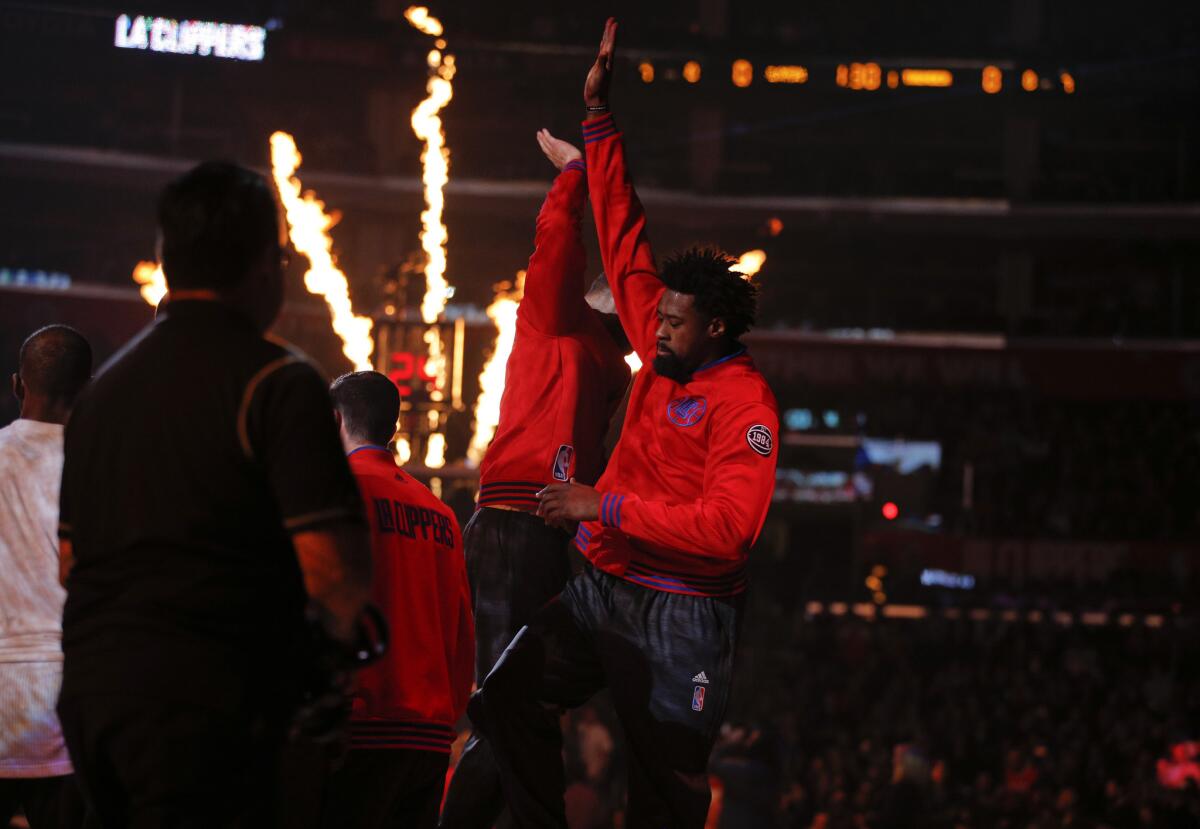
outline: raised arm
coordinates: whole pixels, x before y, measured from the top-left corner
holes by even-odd
[[[627,171],[622,138],[608,109],[608,93],[617,27],[616,21],[610,18],[607,22],[597,58],[588,75],[584,96],[589,116],[583,127],[590,193],[603,265],[626,336],[644,363],[652,362],[655,353],[656,307],[663,290],[645,230],[644,212],[634,190]]]
[[[581,237],[582,212],[586,195],[587,181],[581,154],[577,148],[541,130],[538,134],[538,143],[549,160],[560,170],[541,208],[536,223],[534,252],[529,261],[525,281],[524,296],[518,311],[519,317],[538,331],[552,335],[561,335],[577,329],[586,311],[585,297],[586,289],[585,278],[586,256]]]

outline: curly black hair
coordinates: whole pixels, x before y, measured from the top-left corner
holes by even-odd
[[[714,246],[703,245],[690,247],[674,254],[664,261],[659,270],[659,278],[670,289],[694,297],[695,306],[701,313],[724,321],[727,335],[736,340],[755,324],[757,308],[758,287],[739,273],[729,270],[738,261],[726,252]]]

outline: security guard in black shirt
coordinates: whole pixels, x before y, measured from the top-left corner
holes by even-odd
[[[70,755],[87,798],[104,827],[269,825],[276,764],[303,682],[306,611],[332,641],[349,642],[369,591],[370,556],[359,497],[341,448],[325,383],[304,357],[263,336],[281,307],[283,230],[273,193],[263,177],[232,164],[204,163],[166,187],[158,205],[161,257],[171,295],[158,317],[103,368],[80,400],[67,427],[60,518],[61,557],[67,592],[63,629],[64,675],[59,711]]]

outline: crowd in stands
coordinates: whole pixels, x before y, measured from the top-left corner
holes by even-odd
[[[852,617],[807,617],[802,609],[769,600],[753,602],[741,646],[740,667],[728,718],[710,766],[715,791],[710,829],[884,829],[902,827],[938,829],[1087,827],[1110,829],[1200,826],[1200,744],[1200,675],[1194,659],[1198,631],[1176,618],[1160,628],[1033,625],[941,619],[868,621]],[[591,829],[623,825],[624,741],[609,707],[600,701],[565,716],[570,826]]]

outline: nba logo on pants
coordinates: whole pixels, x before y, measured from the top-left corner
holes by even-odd
[[[570,476],[570,471],[574,453],[572,445],[561,445],[557,452],[553,465],[552,475],[555,480],[562,481],[568,481]]]
[[[703,710],[706,690],[703,686],[694,686],[692,705],[692,710],[699,712]]]

